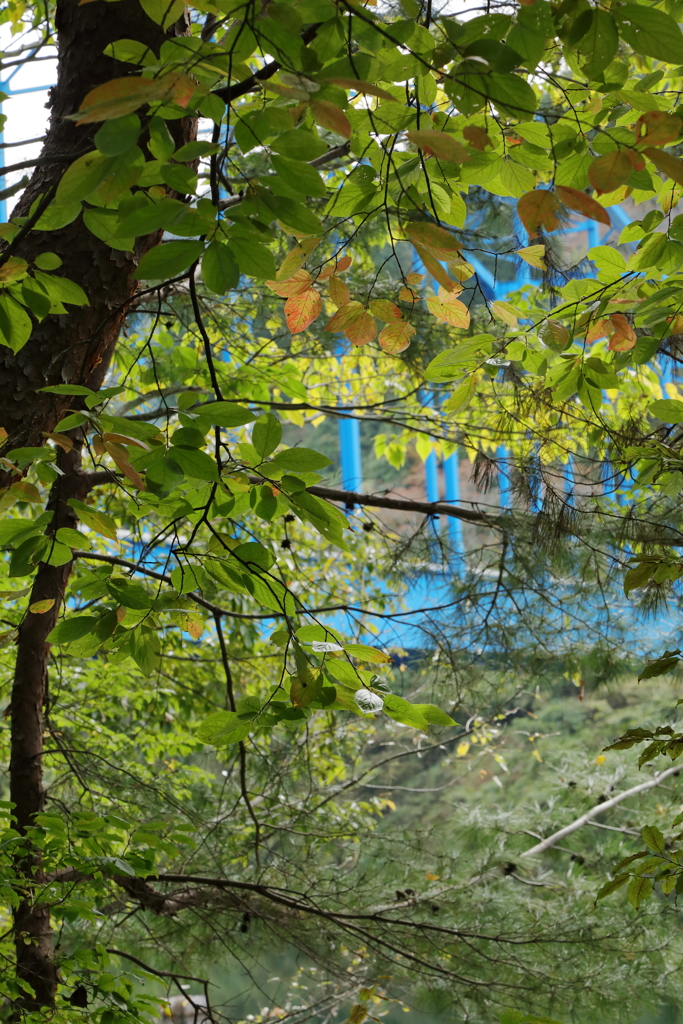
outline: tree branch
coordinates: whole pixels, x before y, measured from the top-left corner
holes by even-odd
[[[627,798],[657,786],[672,774],[677,774],[682,770],[681,766],[674,766],[663,771],[654,778],[633,787],[595,806],[568,825],[522,853],[521,856],[525,857],[541,853],[553,846],[566,836],[577,830],[593,818],[616,805]]]

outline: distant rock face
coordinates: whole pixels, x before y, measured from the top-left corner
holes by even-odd
[[[187,996],[175,996],[170,998],[160,1017],[161,1024],[209,1024],[210,1018],[206,1010],[206,998],[202,995],[191,995]]]

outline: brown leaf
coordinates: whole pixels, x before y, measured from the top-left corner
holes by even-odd
[[[329,81],[345,89],[350,89],[362,94],[374,96],[378,98],[391,101],[396,103],[395,97],[386,91],[375,85],[358,79],[333,77],[334,78],[325,78],[321,80]]]
[[[560,208],[559,201],[553,192],[543,189],[537,189],[524,194],[517,202],[517,212],[525,228],[530,235],[536,235],[540,229],[553,231],[560,225],[556,214]]]
[[[582,191],[566,186],[556,186],[556,193],[561,201],[569,208],[592,220],[611,226],[611,221],[607,210],[594,199]]]
[[[662,111],[657,110],[644,113],[639,117],[635,127],[636,144],[640,146],[662,146],[674,141],[679,138],[683,131],[683,123],[679,117]]]
[[[73,440],[64,434],[51,432],[43,432],[43,436],[54,441],[58,445],[65,451],[70,451],[73,447]]]
[[[350,122],[344,111],[331,102],[324,100],[313,100],[310,105],[313,117],[317,124],[332,131],[341,136],[348,139],[351,137],[352,129]]]
[[[438,158],[456,163],[462,163],[471,159],[465,148],[447,133],[433,129],[407,131],[406,137],[415,145],[427,153]]]
[[[440,259],[448,260],[460,252],[460,244],[452,234],[443,228],[433,223],[426,221],[409,223],[406,229],[406,234],[413,243],[420,245],[429,250]]]
[[[463,130],[463,135],[472,147],[480,151],[484,151],[486,146],[493,147],[493,143],[490,137],[484,128],[472,125],[468,125]]]
[[[601,194],[612,192],[627,181],[634,168],[628,152],[624,150],[616,150],[597,158],[590,166],[588,170],[588,177],[591,185]]]

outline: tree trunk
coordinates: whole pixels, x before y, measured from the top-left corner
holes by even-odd
[[[6,347],[0,348],[0,424],[10,434],[6,448],[43,444],[42,432],[51,431],[73,399],[36,392],[47,384],[76,383],[98,389],[106,371],[127,307],[138,286],[132,275],[142,254],[160,241],[160,232],[138,239],[134,254],[113,249],[89,233],[80,217],[59,231],[31,232],[19,245],[15,254],[31,262],[40,251],[54,251],[64,262],[58,273],[78,283],[88,295],[89,307],[70,307],[68,315],[51,315],[35,325],[30,340],[16,356]],[[138,68],[101,55],[108,44],[123,38],[138,39],[157,54],[167,34],[145,14],[138,0],[119,0],[115,3],[92,0],[82,6],[78,0],[58,0],[56,19],[58,34],[58,81],[51,93],[51,119],[41,156],[65,155],[68,160],[38,166],[14,214],[26,217],[34,201],[56,183],[73,158],[94,148],[93,137],[99,125],[78,126],[64,116],[76,112],[88,91],[112,79],[138,73]],[[180,145],[196,135],[196,118],[168,122]],[[170,32],[183,31],[183,26],[177,26]]]
[[[41,562],[32,587],[30,602],[54,600],[53,606],[43,615],[28,612],[19,629],[18,646],[10,707],[11,725],[10,798],[13,803],[17,830],[24,835],[44,806],[43,771],[43,716],[47,690],[49,647],[47,636],[55,625],[60,612],[72,562],[56,567]],[[30,849],[16,860],[17,871],[23,878],[25,886],[21,902],[14,912],[14,925],[17,979],[30,985],[36,995],[22,1000],[22,1007],[28,1011],[54,1005],[57,977],[53,957],[49,907],[35,907],[32,879],[39,884],[42,880],[39,855]],[[80,450],[76,445],[72,451],[60,453],[59,465],[64,474],[54,483],[48,507],[55,512],[48,532],[53,535],[61,527],[77,528],[77,517],[66,501],[70,498],[84,499],[91,487],[91,478],[80,470]]]
[[[37,392],[47,384],[76,383],[99,389],[109,364],[127,307],[138,286],[132,276],[141,255],[160,241],[160,232],[137,240],[135,254],[114,250],[88,232],[79,216],[70,226],[49,233],[32,231],[17,247],[16,254],[31,262],[40,251],[56,252],[64,263],[59,273],[81,285],[89,298],[89,306],[71,307],[68,316],[49,316],[35,325],[30,340],[18,354],[0,347],[0,425],[9,432],[6,448],[40,445],[73,400]],[[136,73],[139,69],[101,56],[106,45],[123,38],[139,39],[157,54],[167,34],[143,12],[138,0],[120,0],[116,3],[58,0],[56,19],[59,57],[58,82],[51,95],[52,114],[42,156],[66,155],[65,162],[39,165],[15,213],[26,217],[35,199],[56,183],[71,161],[94,146],[92,139],[98,125],[78,126],[63,117],[76,111],[87,92],[110,79]],[[52,599],[55,603],[45,615],[28,613],[20,628],[11,703],[11,746],[10,789],[19,832],[24,833],[44,806],[42,758],[43,746],[43,719],[49,656],[48,634],[56,623],[71,569],[71,563],[57,567],[41,564],[33,585],[31,602]],[[49,909],[34,906],[33,881],[41,883],[40,861],[36,851],[28,850],[16,863],[25,880],[22,901],[14,913],[17,979],[30,985],[35,996],[19,997],[20,1010],[54,1007],[57,977],[53,954]],[[55,511],[50,533],[62,526],[76,527],[75,516],[65,500],[70,497],[84,497],[90,484],[87,475],[81,472],[79,449],[59,455],[64,475],[54,485],[49,504]],[[179,145],[196,135],[196,120],[188,118],[169,123]]]

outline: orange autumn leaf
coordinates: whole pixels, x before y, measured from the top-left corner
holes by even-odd
[[[425,275],[416,272],[412,272],[407,274],[405,280],[408,285],[412,285],[420,283],[424,279]]]
[[[478,126],[470,125],[463,128],[463,135],[472,147],[480,151],[484,151],[486,146],[493,147],[493,143],[490,137],[484,128]]]
[[[679,138],[683,131],[683,123],[679,117],[659,110],[645,112],[639,117],[635,127],[636,144],[642,146],[662,146],[674,141]]]
[[[559,225],[557,214],[560,208],[560,204],[555,193],[541,188],[523,194],[517,202],[517,212],[525,228],[530,235],[535,235],[541,230],[554,231]]]
[[[373,340],[377,333],[377,327],[375,319],[370,313],[363,309],[363,313],[345,327],[344,332],[351,343],[359,347],[364,345]]]
[[[604,337],[613,329],[613,325],[609,319],[603,318],[597,321],[589,327],[585,339],[587,343],[591,343]]]
[[[310,103],[310,106],[314,121],[323,127],[328,129],[345,138],[350,139],[352,132],[351,124],[344,111],[331,102],[324,100],[316,100]]]
[[[469,310],[459,299],[448,297],[445,301],[440,297],[431,296],[426,298],[426,304],[429,311],[438,319],[452,326],[460,329],[464,329],[468,327],[470,322],[470,317]]]
[[[339,277],[332,276],[329,281],[329,294],[331,300],[338,308],[347,304],[350,300],[350,291],[347,285]]]
[[[335,332],[345,330],[347,324],[365,312],[365,308],[358,300],[354,300],[339,308],[337,311],[325,325],[323,329],[327,332]]]
[[[419,294],[407,286],[403,286],[398,293],[398,297],[400,300],[413,303],[419,299]]]
[[[332,276],[343,272],[349,268],[352,262],[352,257],[349,255],[344,255],[338,260],[329,262],[323,269],[318,276],[318,280],[324,280]]]
[[[312,277],[306,270],[298,269],[289,277],[284,281],[271,280],[265,281],[266,285],[274,291],[280,296],[286,298],[300,294],[309,289],[312,282]]]
[[[386,323],[392,323],[403,319],[403,315],[400,309],[392,302],[388,300],[379,299],[370,301],[369,308],[370,312],[379,320]]]
[[[462,163],[471,159],[465,148],[447,133],[432,128],[428,129],[408,131],[405,136],[421,150],[437,158],[456,163]]]
[[[379,334],[378,341],[381,348],[388,353],[392,354],[396,354],[405,350],[409,347],[412,336],[416,333],[416,329],[410,324],[404,321],[386,325]]]
[[[556,194],[564,205],[590,219],[611,226],[610,217],[606,209],[590,196],[580,190],[565,186],[556,186]]]
[[[299,294],[294,295],[288,298],[285,304],[285,314],[288,327],[292,334],[300,333],[304,330],[315,320],[322,310],[322,300],[320,295],[314,288],[310,288]]]
[[[616,329],[610,338],[608,348],[612,351],[624,352],[632,349],[636,345],[637,337],[634,329],[623,314],[617,313],[613,313],[610,318],[611,323]]]

